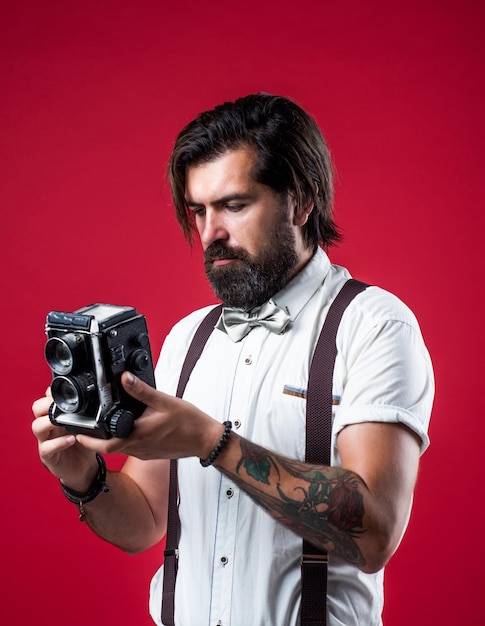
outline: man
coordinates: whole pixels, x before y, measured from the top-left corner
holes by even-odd
[[[74,436],[51,424],[47,416],[50,395],[34,403],[33,430],[38,439],[41,460],[72,494],[86,494],[99,472],[95,452],[122,452],[129,455],[122,472],[108,472],[109,493],[102,492],[80,508],[89,526],[103,538],[129,552],[142,551],[158,542],[166,531],[168,459],[178,458],[181,530],[175,601],[176,625],[293,626],[299,623],[302,537],[329,552],[328,625],[381,624],[383,569],[402,537],[409,515],[420,455],[428,445],[427,429],[433,396],[431,363],[414,316],[395,296],[371,286],[350,303],[339,326],[333,388],[332,466],[305,465],[305,400],[311,357],[328,308],[349,275],[345,269],[331,265],[324,250],[340,237],[331,215],[332,191],[331,163],[326,145],[315,121],[289,99],[259,93],[201,114],[178,135],[168,170],[178,219],[189,241],[196,232],[203,247],[206,272],[217,297],[231,310],[250,311],[251,320],[233,328],[226,317],[220,319],[190,377],[183,399],[173,398],[185,355],[195,331],[211,307],[193,313],[176,325],[164,343],[156,372],[157,392],[127,372],[122,376],[125,389],[148,406],[129,439],[101,441],[85,436]],[[269,303],[279,305],[280,328],[256,325],[254,314]],[[160,625],[161,573],[152,581],[151,614]]]

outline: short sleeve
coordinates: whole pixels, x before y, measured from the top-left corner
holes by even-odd
[[[383,290],[373,287],[358,296],[344,315],[337,337],[338,354],[335,367],[334,384],[334,395],[337,399],[334,415],[333,434],[335,447],[337,434],[346,426],[357,423],[372,422],[401,423],[416,433],[421,441],[421,453],[429,446],[428,429],[434,393],[434,380],[430,357],[425,345],[416,319],[410,310],[396,297]]]

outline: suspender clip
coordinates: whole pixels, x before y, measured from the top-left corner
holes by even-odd
[[[302,554],[301,561],[302,564],[328,564],[328,553],[322,553],[320,554]]]
[[[164,552],[164,556],[165,558],[173,556],[175,556],[176,559],[178,559],[179,554],[179,550],[177,549],[174,549],[170,550],[165,550]]]

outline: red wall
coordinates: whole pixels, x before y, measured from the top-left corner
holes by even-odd
[[[160,546],[141,556],[127,556],[94,537],[77,520],[75,509],[62,498],[55,480],[40,466],[30,429],[32,400],[42,394],[50,378],[43,356],[45,313],[54,308],[69,310],[97,301],[134,305],[147,315],[156,352],[170,326],[187,311],[213,300],[201,270],[199,251],[187,248],[175,225],[163,173],[176,132],[199,111],[227,99],[260,90],[291,96],[315,115],[330,142],[338,172],[336,218],[345,230],[345,242],[331,256],[359,277],[395,291],[416,311],[434,361],[437,381],[437,396],[431,426],[432,446],[424,456],[411,526],[387,573],[387,626],[476,624],[485,607],[476,564],[484,561],[482,464],[484,431],[479,389],[483,387],[483,278],[479,271],[483,254],[483,134],[484,3],[470,0],[410,0],[402,2],[349,0],[247,0],[243,4],[219,0],[169,2],[86,0],[82,2],[18,0],[3,6],[0,21],[0,142],[1,272],[4,323],[0,342],[3,392],[1,462],[2,576],[0,619],[4,624],[65,626],[151,624],[146,608],[148,582],[160,559]]]

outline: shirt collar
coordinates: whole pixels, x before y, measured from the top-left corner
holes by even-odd
[[[299,273],[280,291],[275,295],[272,299],[276,304],[286,310],[290,316],[293,322],[312,297],[321,287],[330,269],[330,261],[326,253],[319,247],[314,255]]]

